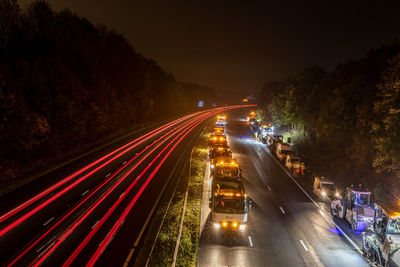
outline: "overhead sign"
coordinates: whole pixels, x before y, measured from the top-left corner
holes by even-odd
[[[198,101],[198,107],[203,107],[204,106],[204,102],[202,101]]]

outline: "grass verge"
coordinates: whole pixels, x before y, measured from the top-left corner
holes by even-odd
[[[186,189],[188,188],[188,196],[184,220],[178,255],[176,263],[177,266],[196,266],[199,237],[201,206],[203,182],[203,178],[205,170],[207,157],[207,143],[209,135],[203,134],[199,139],[193,150],[190,166],[190,171],[185,167],[176,187],[170,186],[166,191],[160,202],[160,206],[157,211],[148,230],[142,246],[135,261],[134,266],[145,266],[147,261],[152,247],[153,247],[150,258],[148,262],[148,266],[171,266],[179,229]]]

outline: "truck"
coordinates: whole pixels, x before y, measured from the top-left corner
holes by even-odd
[[[226,123],[226,116],[222,115],[218,115],[217,118],[217,120],[215,124],[216,126],[220,126],[225,127]]]
[[[274,126],[273,126],[269,123],[267,124],[265,124],[260,127],[261,132],[260,130],[259,140],[265,144],[267,143],[269,139],[271,139],[274,134]]]
[[[209,199],[209,207],[211,210],[211,221],[214,231],[221,231],[224,233],[233,235],[245,231],[247,226],[248,218],[248,213],[251,207],[251,200],[247,197],[243,183],[240,179],[224,177],[225,178],[213,178],[212,183],[211,197]]]
[[[219,146],[209,151],[210,164],[210,168],[213,169],[215,166],[215,160],[219,158],[230,158],[232,157],[232,153],[229,148],[230,147]]]
[[[286,143],[281,142],[277,144],[275,153],[278,159],[282,161],[285,161],[287,156],[292,154],[292,149],[290,145]]]
[[[296,175],[300,175],[301,173],[301,161],[299,157],[297,156],[292,155],[288,155],[286,156],[285,165],[289,170],[292,174]]]
[[[226,157],[222,158],[216,158],[214,161],[214,168],[212,168],[212,174],[214,178],[223,177],[238,178],[240,175],[240,171],[239,166],[237,160],[232,158]]]
[[[347,221],[351,226],[354,231],[361,231],[370,228],[373,222],[375,210],[371,202],[371,192],[362,185],[347,187],[345,193],[344,198],[336,199],[331,202],[330,209],[332,215],[338,217]]]
[[[377,203],[373,206],[375,207],[372,229],[372,234],[363,233],[362,250],[367,259],[377,266],[394,267],[400,267],[400,210],[398,204],[386,205]]]
[[[226,136],[224,135],[211,135],[209,142],[209,144],[210,148],[218,146],[223,146],[227,145]]]

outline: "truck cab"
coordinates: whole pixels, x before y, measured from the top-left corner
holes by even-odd
[[[225,127],[226,123],[227,123],[226,120],[226,116],[224,115],[218,115],[217,117],[217,121],[216,121],[215,125],[220,127],[222,127],[220,126]]]
[[[367,258],[377,266],[383,266],[396,267],[400,266],[400,211],[398,205],[395,204],[391,205],[383,205],[376,203],[374,217],[372,228],[373,233],[368,235],[363,232],[363,244],[362,249]]]
[[[248,219],[248,213],[250,206],[250,201],[245,193],[244,185],[239,179],[229,178],[222,178],[218,179],[214,178],[212,184],[211,196],[210,198],[209,207],[211,210],[211,219],[214,231],[222,231],[226,233],[234,234],[240,232],[244,232],[246,228]]]
[[[210,150],[209,154],[210,160],[210,167],[212,170],[215,166],[215,160],[219,158],[230,158],[232,157],[232,153],[229,148],[230,147],[219,146],[214,149]]]
[[[226,136],[224,135],[211,135],[209,142],[209,146],[212,148],[213,147],[219,146],[223,146],[227,145]]]
[[[223,158],[216,158],[215,161],[215,166],[212,173],[214,178],[215,177],[223,177],[238,178],[240,174],[240,171],[239,166],[237,160],[232,158],[225,157]]]

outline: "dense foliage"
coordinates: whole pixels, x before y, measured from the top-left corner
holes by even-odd
[[[123,36],[102,26],[95,27],[89,21],[66,10],[54,12],[45,1],[35,1],[25,11],[21,10],[15,0],[0,0],[0,176],[3,182],[39,166],[45,166],[56,159],[70,154],[85,145],[93,144],[98,140],[116,133],[125,131],[135,125],[140,125],[147,121],[154,121],[190,111],[189,103],[195,103],[202,87],[198,86],[194,93],[190,88],[185,88],[171,75],[162,70],[155,62],[140,55]],[[207,88],[207,94],[213,94],[212,88]]]
[[[262,90],[260,97],[270,119],[276,124],[289,130],[284,134],[293,137],[297,150],[316,173],[335,178],[344,186],[354,183],[365,183],[379,191],[378,198],[383,198],[382,193],[399,185],[400,149],[400,55],[400,47],[393,45],[369,51],[364,57],[357,61],[351,61],[341,65],[328,72],[317,66],[311,67],[283,81],[267,83]]]

